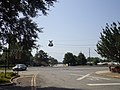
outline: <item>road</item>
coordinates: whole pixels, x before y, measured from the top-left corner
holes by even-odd
[[[14,81],[18,83],[14,86],[1,87],[1,89],[0,90],[34,90],[120,90],[120,79],[104,77],[100,76],[95,74],[96,71],[108,70],[108,68],[106,67],[102,67],[84,66],[81,66],[77,67],[29,67],[27,71],[23,71],[18,73],[22,76],[20,78],[14,79],[16,80]]]

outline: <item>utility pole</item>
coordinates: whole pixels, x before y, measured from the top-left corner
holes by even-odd
[[[91,56],[90,55],[91,51],[90,53],[90,47],[89,50],[89,61]]]

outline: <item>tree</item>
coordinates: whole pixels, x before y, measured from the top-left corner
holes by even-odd
[[[49,61],[47,53],[46,53],[42,50],[39,51],[39,52],[35,54],[35,58],[34,59],[36,63],[38,66],[43,66],[41,65],[45,66],[48,66],[49,64],[49,62],[47,61]]]
[[[53,66],[57,64],[58,64],[58,63],[57,59],[54,58],[50,56],[49,59],[49,65]]]
[[[64,57],[63,63],[66,64],[68,64],[68,66],[72,66],[76,65],[76,61],[73,54],[69,52],[67,52]]]
[[[98,63],[103,60],[98,57],[88,57],[87,60],[90,64],[98,65],[96,64]]]
[[[33,43],[36,38],[37,34],[36,33],[40,31],[40,29],[39,31],[35,24],[31,23],[32,19],[31,21],[30,18],[34,18],[35,17],[39,15],[37,14],[40,14],[47,15],[47,11],[48,11],[50,6],[54,6],[53,5],[56,0],[1,0],[0,3],[0,46],[4,47],[4,45],[9,44],[9,39],[11,42],[9,35],[13,35],[14,37],[17,41],[18,42],[22,41],[21,40],[27,43],[28,39],[32,41],[30,42]],[[33,31],[29,30],[32,29]],[[26,37],[23,36],[26,35]],[[32,32],[32,37],[31,35]],[[27,37],[27,42],[26,40]],[[26,28],[27,26],[27,30]]]
[[[30,49],[37,47],[35,45],[37,44],[35,44],[37,37],[38,39],[38,34],[36,33],[41,32],[42,32],[41,29],[43,28],[38,28],[37,24],[35,22],[31,22],[33,21],[29,18],[27,17],[23,18],[20,18],[19,22],[18,23],[17,29],[19,30],[17,34],[18,34],[19,42],[19,43],[23,48],[23,50],[27,50],[25,51],[32,50]]]
[[[18,22],[16,27],[17,29],[17,33],[13,34],[9,32],[6,33],[6,43],[8,43],[9,47],[8,45],[9,52],[10,50],[9,55],[10,56],[8,60],[9,61],[11,61],[11,63],[18,63],[19,59],[22,64],[24,60],[28,60],[28,58],[26,59],[23,57],[28,56],[28,52],[29,54],[33,47],[34,49],[36,46],[35,41],[36,43],[36,38],[38,38],[37,33],[37,32],[41,32],[39,28],[38,29],[36,23],[32,22],[33,21],[29,18],[27,17],[23,18],[20,18]],[[14,61],[12,60],[16,60],[16,56],[18,56],[18,54],[22,56],[16,61],[18,62]],[[20,59],[21,58],[23,59]]]
[[[104,30],[103,28],[103,33],[101,33],[101,35],[100,39],[97,44],[96,47],[97,45],[97,50],[96,50],[98,54],[102,55],[101,56],[106,58],[112,61],[116,61],[120,62],[120,23],[119,22],[117,23],[114,22],[110,25],[106,24],[106,26]]]
[[[80,65],[86,65],[87,64],[87,60],[83,53],[79,53],[79,54],[77,58],[77,64]]]
[[[31,54],[31,52],[29,53],[32,49],[32,48],[36,48],[36,42],[38,38],[38,34],[37,33],[41,32],[41,29],[43,28],[38,28],[37,24],[31,19],[39,15],[37,14],[43,15],[47,15],[47,11],[49,10],[50,6],[53,6],[56,1],[57,0],[0,0],[0,52],[4,49],[7,44],[8,46],[8,50],[11,52],[9,53],[11,57],[7,57],[10,58],[8,59],[15,60],[15,53],[17,54],[19,52],[23,55],[27,57]],[[20,51],[15,48],[14,45],[14,44],[18,44],[19,45],[16,45],[20,47]],[[23,56],[21,56],[23,61],[24,60],[27,60],[24,58],[23,60]]]

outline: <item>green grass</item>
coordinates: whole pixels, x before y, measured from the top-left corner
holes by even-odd
[[[16,75],[12,72],[8,72],[7,71],[6,76],[5,78],[5,73],[4,72],[0,72],[0,84],[3,83],[9,83],[11,78],[14,76]]]
[[[12,70],[12,68],[6,68],[6,70]],[[0,68],[0,70],[5,70],[5,68]]]

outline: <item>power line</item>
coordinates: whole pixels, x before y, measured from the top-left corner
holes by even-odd
[[[97,45],[90,44],[86,44],[82,45],[78,44],[55,44],[55,46],[68,46],[81,47],[95,47]]]

